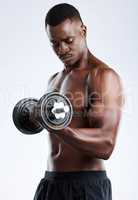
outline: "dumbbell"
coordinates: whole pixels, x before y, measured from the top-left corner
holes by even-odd
[[[12,117],[13,117],[13,121],[15,125],[18,130],[25,134],[36,134],[40,132],[45,128],[49,128],[55,130],[60,130],[68,126],[70,123],[72,119],[73,113],[73,109],[71,103],[67,97],[57,92],[51,92],[44,95],[38,100],[34,98],[26,98],[21,100],[14,106]]]

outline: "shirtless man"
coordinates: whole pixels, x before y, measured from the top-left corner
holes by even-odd
[[[110,179],[107,176],[103,161],[109,159],[113,151],[115,144],[121,115],[122,99],[123,99],[121,82],[118,74],[103,62],[95,57],[89,50],[87,46],[86,37],[87,30],[83,22],[77,9],[68,4],[58,4],[49,10],[45,19],[46,30],[54,51],[64,64],[64,69],[60,72],[54,74],[50,79],[48,83],[48,92],[57,91],[61,94],[66,95],[72,103],[74,114],[73,118],[69,126],[59,131],[48,130],[51,147],[51,152],[48,161],[48,170],[46,171],[45,176],[40,182],[35,195],[34,200],[101,200],[112,200],[112,192]]]

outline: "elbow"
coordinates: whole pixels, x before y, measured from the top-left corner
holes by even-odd
[[[102,159],[104,160],[108,160],[110,157],[112,153],[107,153],[109,154],[105,153],[107,154],[102,155]]]
[[[114,147],[114,142],[111,140],[109,140],[105,142],[106,144],[105,145],[105,149],[103,154],[102,155],[102,159],[107,160],[109,159],[112,154]]]

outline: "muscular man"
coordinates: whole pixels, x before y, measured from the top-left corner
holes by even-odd
[[[64,64],[63,70],[53,75],[48,82],[48,92],[56,91],[68,97],[72,104],[74,112],[73,118],[69,126],[59,131],[48,130],[51,147],[51,152],[48,161],[48,168],[43,179],[39,183],[34,199],[35,200],[107,200],[112,200],[112,192],[110,179],[108,177],[102,160],[108,160],[113,151],[115,145],[121,114],[122,99],[123,99],[121,82],[118,74],[103,62],[94,56],[89,50],[87,46],[86,37],[87,30],[83,22],[77,9],[68,4],[58,4],[49,10],[46,16],[45,25],[49,39],[54,51]]]

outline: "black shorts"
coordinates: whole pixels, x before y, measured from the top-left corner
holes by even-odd
[[[37,188],[35,195],[34,200],[112,200],[112,194],[111,183],[109,179],[106,174],[106,171],[83,171],[63,172],[52,172],[46,171],[45,173],[45,177],[41,180]]]

